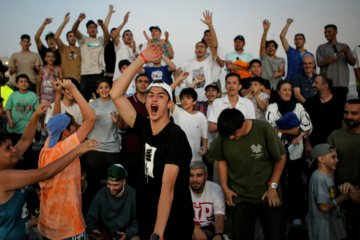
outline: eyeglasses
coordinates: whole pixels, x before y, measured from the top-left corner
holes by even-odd
[[[74,51],[71,51],[69,55],[70,59],[76,59],[77,58],[77,54],[74,53]]]

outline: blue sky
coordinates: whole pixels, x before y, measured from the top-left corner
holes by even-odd
[[[0,41],[0,57],[10,57],[12,53],[20,51],[20,35],[27,32],[32,38],[46,17],[53,17],[53,23],[46,27],[42,37],[43,42],[45,34],[51,31],[55,32],[62,22],[65,14],[69,11],[71,18],[63,33],[62,38],[65,43],[65,33],[70,29],[80,13],[84,12],[88,18],[80,25],[80,31],[86,33],[85,24],[87,20],[105,19],[109,4],[113,4],[116,11],[113,15],[109,28],[116,27],[122,23],[123,17],[127,11],[131,12],[129,21],[124,29],[131,29],[137,45],[146,41],[141,31],[146,30],[152,25],[159,25],[163,31],[168,31],[175,53],[174,63],[178,66],[186,59],[193,57],[195,43],[201,39],[206,26],[200,20],[205,9],[213,12],[213,20],[219,43],[224,48],[225,52],[233,51],[233,40],[236,35],[240,34],[244,35],[246,42],[245,50],[253,54],[256,59],[259,54],[259,49],[262,32],[262,19],[270,19],[271,25],[267,39],[273,39],[279,43],[277,55],[287,58],[280,42],[279,35],[286,22],[286,18],[294,18],[294,22],[291,26],[287,35],[289,42],[293,46],[293,37],[297,32],[305,33],[307,40],[306,49],[315,53],[318,45],[326,42],[323,32],[323,27],[327,24],[332,23],[338,25],[338,41],[347,43],[351,49],[360,44],[359,26],[360,20],[360,4],[358,0],[348,0],[344,1],[334,0],[304,0],[300,1],[288,0],[241,0],[229,0],[225,1],[205,0],[189,1],[155,0],[151,1],[145,0],[120,1],[106,0],[101,1],[95,0],[63,0],[59,1],[29,0],[0,0],[0,30],[1,34]],[[31,51],[36,51],[35,41],[32,39]]]

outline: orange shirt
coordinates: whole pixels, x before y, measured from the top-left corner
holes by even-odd
[[[243,70],[239,71],[233,71],[239,74],[242,80],[243,79],[251,77],[251,75],[249,71],[250,70]],[[239,59],[240,60],[235,61],[233,64],[237,65],[241,67],[246,68],[248,66],[248,62],[243,62],[243,61]]]
[[[53,178],[39,183],[41,188],[40,211],[39,222],[38,227],[42,235],[50,239],[65,239],[79,234],[85,231],[85,223],[82,214],[81,187],[81,170],[79,157],[77,157],[72,163],[61,172]],[[61,157],[73,149],[80,144],[76,132],[66,139],[58,143],[52,148],[48,148],[49,137],[40,153],[38,166],[41,168]]]

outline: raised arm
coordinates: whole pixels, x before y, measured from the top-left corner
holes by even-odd
[[[73,31],[75,35],[78,40],[81,39],[82,35],[80,31],[78,29],[79,25],[86,17],[87,16],[83,13],[80,13],[80,14],[78,18],[75,22],[72,28],[72,33]]]
[[[112,4],[110,4],[109,7],[109,11],[104,23],[104,26],[105,24],[108,29],[109,25],[111,18],[112,14],[116,12],[115,11],[114,8]]]
[[[170,45],[169,38],[169,34],[166,30],[165,32],[165,42],[168,54],[169,59],[173,59],[174,57],[174,52],[172,46]]]
[[[79,107],[83,116],[84,120],[82,124],[78,129],[76,133],[80,142],[83,142],[91,131],[97,119],[97,118],[94,112],[91,108],[87,101],[84,98],[77,88],[72,82],[71,80],[66,79],[65,78],[61,84],[63,88],[67,89],[71,92]]]
[[[284,49],[285,51],[286,52],[287,52],[289,48],[289,44],[286,38],[286,36],[288,29],[290,25],[294,20],[289,18],[288,18],[285,26],[280,34],[280,38]]]
[[[121,34],[120,33],[120,32],[128,21],[130,12],[127,12],[124,17],[124,20],[122,24],[121,23],[112,34],[112,38],[115,45],[117,46],[120,40],[121,39],[116,37]]]
[[[52,22],[52,18],[46,18],[45,20],[38,30],[35,36],[35,41],[38,49],[40,50],[43,44],[40,38],[45,27]]]
[[[170,86],[172,91],[174,91],[176,87],[176,86],[180,86],[183,81],[189,76],[189,72],[181,72],[181,73],[177,78],[176,77],[174,81]]]
[[[134,108],[130,102],[125,95],[126,92],[133,78],[138,71],[143,65],[144,63],[149,62],[153,62],[159,60],[164,51],[160,46],[160,44],[152,43],[147,46],[147,47],[127,69],[123,73],[118,80],[113,83],[113,86],[110,92],[111,99],[112,99],[120,115],[128,126],[132,128],[134,125],[136,116],[136,112]]]
[[[89,140],[74,148],[74,149],[55,161],[49,164],[44,167],[39,169],[23,170],[18,170],[12,169],[2,170],[0,176],[0,191],[9,191],[18,189],[27,186],[52,178],[68,166],[76,157],[85,153],[90,150],[96,150],[98,149],[93,147],[100,145],[96,140]],[[33,131],[35,132],[36,127],[33,126]]]
[[[204,19],[205,20],[200,20],[204,23],[209,27],[209,29],[211,36],[212,41],[212,45],[210,48],[212,55],[213,60],[215,60],[217,56],[217,52],[218,44],[216,35],[212,22],[212,13],[207,10],[203,13]]]
[[[263,20],[263,33],[261,41],[260,52],[259,54],[261,58],[262,57],[266,54],[266,40],[268,31],[270,27],[271,22],[270,24],[269,20],[265,20],[267,19]]]
[[[169,71],[172,72],[176,70],[176,66],[168,57],[163,54],[162,57],[162,58],[169,67],[168,68]]]
[[[110,41],[110,35],[107,27],[100,18],[99,20],[98,18],[98,25],[102,28],[104,36],[104,44],[105,44]]]
[[[55,80],[57,81],[53,81],[52,86],[53,84],[53,88],[56,92],[55,102],[54,103],[53,116],[61,113],[61,103],[62,91],[62,87],[61,83],[59,79]]]
[[[65,15],[64,20],[58,29],[54,37],[57,45],[59,49],[59,50],[63,49],[64,45],[60,38],[60,36],[66,24],[69,22],[70,18],[70,12],[69,12]]]

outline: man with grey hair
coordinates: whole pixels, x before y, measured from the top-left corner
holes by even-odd
[[[225,212],[225,203],[223,194],[220,186],[213,182],[207,181],[208,173],[206,165],[201,161],[193,161],[190,165],[190,186],[191,194],[194,210],[194,218],[195,228],[193,234],[193,239],[208,239],[221,240],[224,232],[224,228],[225,224],[224,220]]]

